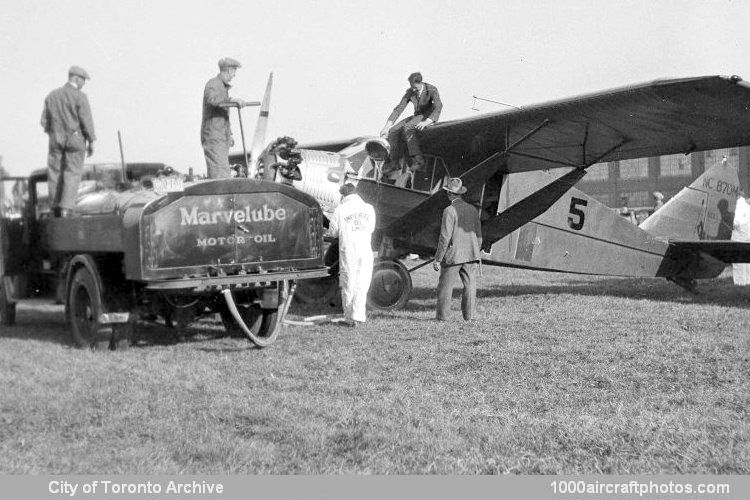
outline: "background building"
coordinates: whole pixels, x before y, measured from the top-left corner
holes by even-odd
[[[605,204],[613,208],[623,208],[625,198],[629,209],[640,209],[653,207],[654,201],[652,194],[656,190],[663,194],[665,202],[709,168],[718,163],[726,156],[728,164],[738,170],[741,190],[747,194],[750,181],[750,147],[739,147],[691,153],[687,155],[679,154],[604,163],[597,164],[588,169],[587,175],[580,181],[576,187]]]

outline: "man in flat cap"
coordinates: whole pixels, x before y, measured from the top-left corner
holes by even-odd
[[[436,319],[444,321],[448,318],[453,288],[456,277],[460,276],[463,286],[463,290],[461,306],[464,320],[468,321],[473,319],[476,299],[476,277],[481,258],[480,250],[482,239],[480,216],[477,208],[463,200],[462,196],[467,190],[460,178],[449,178],[443,188],[447,193],[450,205],[443,210],[440,235],[433,263],[433,269],[440,271]]]
[[[241,107],[245,105],[243,100],[229,97],[228,91],[231,87],[230,83],[241,65],[237,60],[230,58],[223,58],[218,62],[219,70],[218,75],[207,82],[204,89],[203,100],[201,134],[201,142],[206,160],[208,177],[214,179],[231,177],[230,168],[228,160],[229,148],[234,145],[229,119],[229,109],[226,104],[235,103]]]
[[[339,277],[346,326],[354,327],[365,322],[367,296],[372,276],[373,266],[372,234],[375,228],[376,218],[373,206],[362,200],[356,192],[356,187],[350,183],[345,183],[338,189],[343,198],[336,208],[330,221],[329,235],[339,239],[339,262],[340,266]]]
[[[421,73],[415,72],[408,76],[409,87],[389,117],[380,135],[387,138],[390,146],[390,165],[384,167],[384,171],[393,170],[403,155],[404,141],[409,157],[410,167],[412,171],[420,169],[425,162],[416,136],[417,132],[438,121],[442,108],[442,104],[437,87],[423,81]],[[410,102],[414,107],[414,115],[394,124],[397,120]]]
[[[84,69],[78,66],[71,66],[68,72],[68,82],[61,87],[50,92],[44,102],[44,108],[41,118],[41,125],[49,137],[48,156],[48,182],[50,203],[55,217],[65,217],[70,215],[74,207],[85,156],[91,156],[94,151],[95,132],[88,99],[81,89],[90,77]]]

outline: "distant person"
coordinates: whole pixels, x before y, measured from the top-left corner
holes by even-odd
[[[633,211],[628,206],[629,202],[628,198],[624,195],[621,199],[622,206],[619,211],[620,215],[625,218],[633,224],[637,224],[637,220],[635,215]]]
[[[622,204],[620,211],[621,215],[625,216],[629,216],[630,210],[628,206],[629,202],[628,198],[624,195],[621,199],[621,206]]]
[[[440,271],[437,305],[436,319],[443,321],[448,319],[453,288],[457,276],[460,276],[463,286],[461,307],[464,320],[470,321],[474,316],[476,298],[477,276],[481,258],[480,251],[482,241],[480,217],[477,208],[463,200],[462,196],[467,190],[460,178],[450,178],[443,188],[447,193],[451,204],[443,210],[441,229],[433,264],[434,271]]]
[[[48,182],[50,205],[55,217],[66,217],[72,214],[77,195],[85,156],[90,157],[94,152],[95,133],[90,106],[86,95],[81,90],[90,77],[84,69],[78,66],[71,66],[68,72],[68,83],[53,91],[46,97],[40,124],[49,137],[48,156]]]
[[[380,135],[387,138],[390,148],[390,162],[397,166],[390,169],[398,168],[398,163],[403,155],[404,142],[410,158],[410,164],[409,168],[413,171],[418,170],[424,165],[424,159],[415,133],[422,130],[438,121],[442,108],[442,104],[437,87],[423,81],[421,73],[415,72],[408,76],[409,87],[389,117]],[[410,102],[414,107],[414,115],[394,124]],[[383,171],[390,170],[385,165]]]
[[[736,203],[731,240],[741,242],[750,242],[750,205],[744,197],[739,196]],[[732,277],[734,285],[750,285],[750,264],[742,263],[732,264]]]
[[[5,187],[2,182],[0,182],[0,215],[5,205]],[[4,178],[8,176],[8,174],[3,165],[3,158],[0,154],[0,181]]]
[[[652,194],[654,201],[654,208],[653,210],[654,212],[660,208],[664,205],[664,196],[661,192],[657,191],[656,191],[652,193]]]
[[[354,327],[366,321],[366,305],[373,269],[373,253],[371,245],[372,234],[375,228],[375,212],[373,206],[363,201],[356,192],[356,187],[350,183],[344,183],[339,190],[342,198],[331,217],[329,235],[339,238],[339,259],[340,269],[339,274],[343,307],[346,325]]]
[[[228,158],[229,150],[234,144],[229,118],[229,109],[228,104],[235,103],[241,107],[245,106],[245,102],[240,99],[229,97],[228,91],[231,87],[230,83],[241,65],[237,60],[230,58],[223,58],[218,62],[219,70],[218,75],[207,82],[204,89],[203,99],[201,133],[201,141],[206,161],[208,177],[212,179],[231,178],[231,173]]]
[[[27,181],[19,179],[15,181],[12,187],[11,194],[12,192],[12,204],[14,212],[19,214],[23,213],[26,202],[28,199],[28,190]]]

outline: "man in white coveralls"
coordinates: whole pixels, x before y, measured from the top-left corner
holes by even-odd
[[[355,327],[366,320],[366,304],[373,268],[373,253],[371,245],[371,240],[375,225],[375,212],[373,206],[363,201],[356,192],[356,187],[350,183],[346,183],[339,189],[342,199],[331,217],[329,235],[339,238],[339,257],[340,269],[339,273],[344,315],[348,326]]]

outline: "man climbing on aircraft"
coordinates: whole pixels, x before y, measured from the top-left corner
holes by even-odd
[[[453,288],[456,277],[460,276],[463,286],[463,290],[461,306],[464,320],[469,321],[474,315],[476,296],[476,278],[481,258],[480,249],[482,241],[481,224],[477,208],[463,200],[462,196],[467,190],[460,178],[450,178],[442,189],[446,191],[451,204],[443,210],[440,233],[433,264],[434,271],[440,271],[436,317],[440,322],[448,319]]]
[[[409,86],[400,102],[394,109],[381,132],[381,138],[386,136],[390,146],[389,164],[383,167],[384,172],[398,168],[398,163],[403,155],[404,141],[410,158],[410,167],[412,171],[419,170],[425,162],[415,133],[438,121],[442,108],[442,104],[437,87],[423,81],[421,73],[415,72],[408,76]],[[394,124],[410,102],[414,105],[414,115]]]
[[[241,65],[237,60],[230,58],[223,58],[218,62],[219,74],[207,82],[204,89],[202,113],[201,136],[201,142],[206,160],[208,177],[212,179],[231,177],[230,168],[228,158],[229,148],[234,145],[229,119],[229,110],[226,104],[235,103],[240,107],[245,107],[244,100],[229,97],[228,91],[231,87],[230,83]]]

